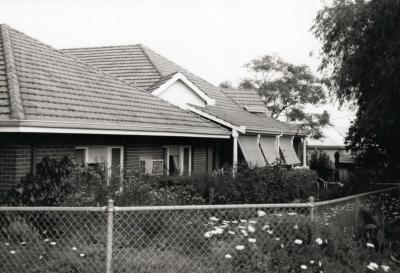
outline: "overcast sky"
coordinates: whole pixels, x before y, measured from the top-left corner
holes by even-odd
[[[190,0],[115,0],[111,1],[99,0],[0,0],[0,23],[6,23],[12,27],[57,48],[116,45],[142,43],[211,82],[217,84],[226,80],[236,82],[246,75],[243,65],[252,59],[265,54],[277,54],[287,61],[297,64],[307,64],[316,72],[319,62],[318,54],[319,44],[310,31],[315,15],[322,5],[321,0],[243,0],[239,1],[229,0],[204,0],[200,1]],[[328,106],[319,107],[318,112],[327,109],[331,112],[334,123],[340,126],[347,126],[350,114],[346,111],[337,111],[335,106]]]

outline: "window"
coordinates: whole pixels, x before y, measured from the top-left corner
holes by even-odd
[[[75,149],[75,153],[74,158],[76,163],[78,163],[80,165],[86,164],[87,162],[88,152],[88,148],[86,147],[76,147]]]
[[[109,172],[109,176],[113,179],[114,178],[120,179],[121,177],[123,166],[123,146],[102,146],[94,146],[76,147],[75,150],[75,161],[80,162],[96,168],[101,166],[105,166]]]
[[[157,175],[162,175],[164,172],[164,160],[152,160],[152,174]]]
[[[140,173],[150,175],[162,175],[164,172],[164,160],[160,159],[154,159],[147,157],[141,157],[139,161],[139,169]]]
[[[168,146],[167,148],[166,146],[165,157],[166,165],[167,169],[167,173],[170,175],[190,175],[191,173],[191,147],[189,146]]]

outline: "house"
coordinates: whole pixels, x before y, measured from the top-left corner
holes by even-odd
[[[336,171],[336,179],[341,181],[345,180],[348,176],[350,170],[354,168],[354,156],[350,151],[346,150],[345,137],[333,126],[327,126],[321,129],[323,137],[316,139],[312,138],[308,139],[307,144],[307,157],[310,158],[312,153],[317,152],[323,152],[329,156],[330,160],[334,163]]]
[[[5,25],[0,25],[0,188],[10,188],[29,172],[34,172],[36,164],[45,156],[60,158],[66,155],[78,161],[89,164],[105,162],[112,172],[120,172],[122,168],[142,171],[148,174],[194,174],[209,173],[227,163],[234,165],[242,158],[252,165],[263,166],[274,163],[277,157],[282,156],[288,165],[300,164],[293,145],[294,141],[305,143],[305,134],[283,123],[267,117],[257,115],[242,106],[223,91],[142,45],[57,50]]]

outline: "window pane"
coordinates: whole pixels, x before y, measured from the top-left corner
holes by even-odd
[[[163,160],[153,160],[152,173],[152,174],[157,175],[162,175],[163,173]]]
[[[179,175],[179,156],[175,155],[170,155],[169,158],[169,175]]]
[[[86,161],[85,155],[86,157],[85,149],[75,149],[75,153],[74,158],[75,156],[75,161],[79,164],[84,164]]]
[[[139,169],[141,174],[146,174],[146,161],[144,160],[140,160],[140,164]]]
[[[190,158],[190,148],[184,148],[183,153],[183,174],[185,175],[189,175]]]
[[[121,161],[121,148],[112,148],[111,151],[111,174],[112,178],[118,178],[120,177]]]

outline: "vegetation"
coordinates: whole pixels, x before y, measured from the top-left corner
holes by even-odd
[[[328,181],[332,180],[334,172],[335,171],[333,162],[330,160],[329,155],[323,152],[320,152],[316,151],[311,154],[309,165],[310,169],[316,171],[319,177],[320,177],[326,181]]]
[[[325,6],[317,15],[313,29],[314,34],[322,43],[322,63],[320,68],[325,74],[330,89],[338,98],[341,103],[348,101],[354,104],[357,109],[356,119],[350,129],[347,139],[347,143],[351,149],[360,153],[358,160],[363,167],[370,170],[371,175],[381,182],[394,182],[399,180],[400,174],[400,111],[399,103],[400,95],[398,91],[400,87],[400,2],[396,0],[383,1],[379,0],[362,0],[358,1],[348,0],[336,0]]]
[[[263,100],[270,116],[276,118],[283,116],[289,121],[295,122],[299,123],[301,128],[308,130],[314,137],[318,138],[322,136],[320,128],[331,123],[329,114],[325,111],[321,114],[311,114],[304,112],[304,106],[307,104],[317,105],[326,102],[326,97],[321,80],[316,77],[307,65],[295,65],[287,62],[277,56],[265,55],[261,57],[253,60],[245,65],[252,76],[246,78],[240,82],[238,88],[245,92],[250,89],[256,90]],[[227,88],[234,88],[229,82],[224,82],[219,86]]]

